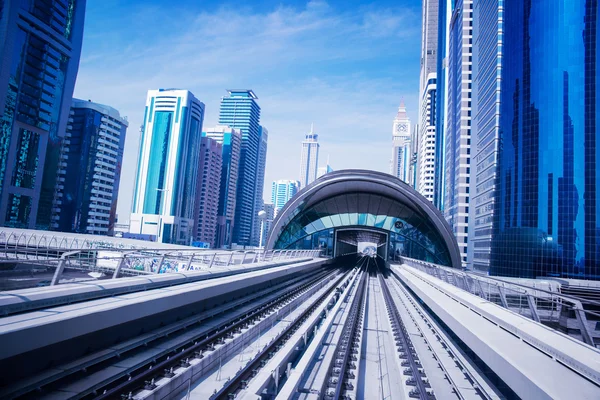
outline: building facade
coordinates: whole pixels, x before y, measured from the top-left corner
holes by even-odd
[[[86,0],[43,2],[4,0],[0,5],[0,125],[0,225],[23,228],[50,229],[52,224],[52,208],[59,164],[61,141],[65,134],[80,57]]]
[[[436,130],[436,90],[437,68],[438,26],[438,16],[439,0],[424,0],[422,7],[422,34],[419,103],[419,137],[416,145],[417,161],[415,189],[431,202],[434,198],[435,152]]]
[[[175,89],[159,89],[148,91],[133,201],[133,210],[130,220],[130,233],[152,235],[159,242],[189,245],[193,237],[196,186],[198,173],[198,159],[200,151],[200,141],[205,107],[190,91]]]
[[[118,111],[111,107],[83,100],[73,99],[66,133],[61,145],[59,166],[52,211],[52,230],[78,233],[104,235],[113,235],[115,221],[124,147],[128,123],[127,119],[121,117]]]
[[[252,90],[228,90],[229,95],[222,98],[219,117],[219,124],[228,126],[240,131],[242,138],[238,182],[237,189],[235,219],[233,233],[233,242],[241,246],[251,245],[254,221],[257,217],[255,212],[258,199],[256,189],[258,177],[258,168],[260,141],[260,108],[257,102],[258,98]]]
[[[264,184],[264,178],[266,166],[266,160],[268,144],[268,130],[262,126],[260,128],[260,141],[259,154],[257,168],[256,195],[255,196],[256,199],[255,204],[253,227],[251,245],[256,246],[260,246],[261,228],[261,222],[257,217],[258,213],[263,210],[264,202],[263,198]]]
[[[317,171],[317,179],[329,173],[334,171],[329,162],[329,157],[328,157],[326,166],[322,167],[319,167]]]
[[[468,221],[469,211],[471,154],[472,58],[473,0],[457,0],[454,5],[449,28],[449,51],[447,59],[448,67],[448,81],[447,112],[445,138],[445,173],[444,177],[445,187],[444,215],[453,229],[459,244],[463,265],[469,267],[468,252],[469,225]]]
[[[301,187],[305,187],[317,179],[319,150],[320,146],[318,142],[318,135],[314,133],[312,124],[310,133],[306,135],[304,140],[302,143],[301,162],[300,167],[300,183]]]
[[[206,136],[202,136],[200,140],[200,147],[198,177],[195,196],[195,241],[200,242],[207,245],[211,248],[215,248],[218,223],[218,213],[220,196],[222,165],[222,144],[215,140]]]
[[[449,36],[448,31],[453,9],[451,3],[452,0],[439,0],[438,5],[438,38],[436,76],[436,90],[435,125],[436,129],[435,160],[434,189],[433,203],[436,208],[443,212],[445,207],[446,171],[446,125],[448,109],[447,107],[448,99],[448,68]]]
[[[504,0],[482,0],[474,3],[473,26],[473,95],[472,144],[472,173],[470,187],[471,199],[469,208],[470,234],[468,246],[468,257],[474,270],[489,271],[493,225],[493,219],[497,179],[498,153],[500,141],[500,99],[501,87],[503,30]]]
[[[274,208],[274,216],[278,216],[276,215],[294,195],[298,192],[300,188],[300,184],[298,181],[290,180],[279,180],[272,183],[272,189],[271,202]]]
[[[241,146],[241,134],[236,130],[227,126],[217,125],[216,127],[205,130],[202,135],[217,141],[222,147],[222,158],[221,177],[217,218],[217,227],[215,243],[215,248],[231,248],[236,202],[236,194],[239,171],[239,166]]]
[[[269,235],[274,218],[275,214],[274,204],[270,203],[265,203],[263,207],[263,211],[265,211],[265,215],[261,220],[261,239],[258,247],[264,248]]]
[[[410,162],[412,158],[410,138],[411,134],[411,123],[406,113],[406,109],[403,101],[402,100],[396,116],[393,122],[392,147],[393,147],[391,165],[391,174],[397,177],[405,182],[409,183],[410,179]]]
[[[597,124],[600,107],[600,98],[597,94],[599,69],[598,34],[598,2],[586,0],[542,2],[504,0],[504,28],[502,77],[500,99],[500,139],[492,246],[491,274],[525,277],[554,276],[600,280],[600,197],[597,192],[600,185],[600,130]]]

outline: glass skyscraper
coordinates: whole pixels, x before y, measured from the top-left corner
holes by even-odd
[[[318,142],[318,135],[314,133],[312,124],[311,127],[311,131],[306,135],[302,145],[300,171],[300,182],[302,188],[307,186],[317,179],[319,150],[320,146]]]
[[[215,127],[207,130],[201,134],[213,139],[222,144],[222,158],[221,179],[219,195],[219,204],[218,209],[216,241],[215,248],[231,247],[235,213],[236,199],[236,194],[239,170],[239,166],[241,146],[241,136],[239,132],[232,128],[219,125]]]
[[[473,30],[473,82],[472,155],[472,170],[470,191],[471,195],[469,220],[470,224],[470,233],[468,247],[468,258],[472,264],[473,269],[486,272],[489,270],[494,206],[497,175],[499,141],[500,105],[503,31],[504,0],[481,0],[474,3]]]
[[[260,142],[257,168],[256,197],[251,242],[251,246],[259,246],[261,238],[261,222],[257,217],[258,214],[264,207],[263,193],[264,189],[264,180],[266,165],[266,160],[268,145],[268,130],[262,126],[260,128]]]
[[[504,0],[504,37],[500,115],[500,147],[492,248],[491,274],[526,277],[549,276],[600,279],[600,198],[597,191],[600,186],[600,148],[597,144],[600,134],[597,117],[600,109],[600,100],[597,96],[598,86],[598,0],[533,1],[529,0]]]
[[[130,220],[130,233],[152,235],[159,242],[189,245],[193,235],[196,185],[199,166],[200,141],[205,107],[190,91],[176,89],[148,90],[138,163],[138,167],[133,202],[133,210]]]
[[[19,0],[5,0],[0,3],[0,52],[2,59],[0,66],[0,225],[25,228],[50,229],[52,221],[52,207],[59,164],[61,140],[65,133],[80,57],[85,11],[85,0],[61,0],[47,1]]]
[[[274,208],[274,214],[276,217],[277,214],[285,205],[300,189],[300,184],[298,181],[290,180],[280,180],[272,182],[272,189],[271,202]]]
[[[447,58],[447,113],[445,122],[446,126],[444,134],[445,153],[444,168],[445,199],[443,209],[444,215],[452,228],[458,242],[463,264],[468,266],[467,251],[469,232],[470,182],[471,156],[471,132],[472,50],[473,0],[455,0],[448,32],[449,36],[449,44]]]
[[[108,235],[113,234],[124,147],[128,121],[120,116],[119,112],[111,107],[83,100],[73,99],[69,122],[61,150],[56,191],[54,200],[52,229],[67,232]]]
[[[261,130],[260,123],[260,107],[257,102],[257,97],[252,90],[228,90],[229,95],[222,98],[220,109],[219,124],[228,126],[241,132],[242,137],[238,184],[237,189],[235,218],[233,234],[233,242],[239,245],[251,245],[254,224],[257,217],[255,214],[257,198],[258,167]]]

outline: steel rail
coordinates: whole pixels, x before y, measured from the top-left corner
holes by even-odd
[[[329,380],[337,375],[338,378],[332,393],[320,391],[325,399],[342,399],[343,384],[346,382],[346,372],[354,346],[354,341],[356,336],[357,328],[364,312],[364,301],[366,289],[366,282],[369,270],[368,259],[367,265],[363,272],[355,295],[351,304],[351,308],[343,327],[342,336],[335,349],[335,355],[342,354],[342,357],[335,356],[326,375],[324,386],[328,386]]]
[[[314,300],[312,304],[303,311],[294,322],[287,326],[279,335],[257,354],[253,360],[248,363],[230,380],[219,390],[209,398],[211,400],[222,400],[231,399],[239,389],[244,389],[247,383],[256,373],[261,368],[261,364],[271,358],[274,353],[293,335],[323,301],[347,278],[351,271],[349,271],[340,277],[336,283]]]
[[[166,375],[163,371],[167,371],[180,365],[197,352],[202,350],[229,337],[234,333],[239,331],[253,321],[260,318],[271,311],[311,286],[326,278],[327,274],[323,276],[318,276],[295,290],[286,293],[281,297],[269,304],[262,304],[258,306],[241,318],[237,317],[232,321],[212,330],[209,334],[204,333],[205,338],[193,340],[191,347],[189,342],[185,345],[179,345],[177,349],[173,349],[172,353],[177,353],[172,356],[168,356],[159,361],[155,360],[151,360],[143,366],[136,369],[136,375],[123,382],[119,382],[116,386],[107,388],[104,392],[90,398],[99,399],[109,399],[118,398],[122,395],[126,396],[130,393],[144,386],[147,380]],[[96,390],[96,392],[101,392],[102,388]],[[149,369],[148,364],[151,365]]]
[[[402,320],[383,275],[383,271],[379,271],[378,275],[380,284],[388,312],[395,340],[401,351],[406,355],[418,392],[411,394],[418,395],[420,400],[431,400],[428,393],[424,382],[419,371],[420,363],[417,364],[416,350],[415,350],[406,328]]]
[[[119,353],[118,356],[121,361],[129,354],[133,354],[140,349],[146,348],[147,345],[165,338],[172,335],[181,330],[187,330],[195,324],[207,321],[216,316],[231,309],[234,309],[266,296],[292,289],[293,290],[307,284],[306,279],[301,277],[289,280],[252,294],[227,304],[226,307],[216,309],[213,314],[202,313],[194,318],[176,322],[166,327],[160,328],[160,333],[152,339],[140,341],[137,345]],[[70,369],[65,369],[59,368],[61,372],[51,376],[44,376],[42,380],[30,384],[26,387],[8,391],[0,390],[0,397],[9,395],[13,397],[25,395],[33,391],[39,392],[43,388],[51,385],[55,386],[60,382],[64,382],[73,375],[83,370],[90,371],[98,368],[114,359],[115,355],[108,356],[101,350],[98,357],[91,360],[89,355],[84,358],[86,362],[76,365],[77,360],[68,364],[74,366]],[[334,272],[323,271],[312,280],[317,282],[320,278],[327,279],[327,275],[333,274]],[[229,323],[236,318],[226,321],[225,324]],[[186,343],[191,342],[188,339]]]

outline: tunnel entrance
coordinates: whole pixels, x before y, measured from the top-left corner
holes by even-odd
[[[288,202],[275,218],[265,249],[322,249],[325,257],[337,257],[354,252],[359,253],[358,244],[362,243],[360,252],[366,251],[380,256],[382,260],[392,260],[399,261],[404,257],[460,268],[461,264],[460,252],[454,234],[442,215],[431,203],[407,184],[391,175],[373,171],[355,170],[343,170],[327,174],[305,187]]]
[[[367,229],[359,227],[349,228],[336,229],[334,232],[334,247],[333,251],[334,257],[337,257],[352,254],[356,254],[373,257],[378,256],[387,261],[387,255],[388,235],[385,231],[373,229]]]

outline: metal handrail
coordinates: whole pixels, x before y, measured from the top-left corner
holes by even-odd
[[[402,257],[402,263],[426,273],[458,288],[497,304],[515,312],[516,304],[509,302],[509,296],[519,296],[519,308],[518,313],[537,322],[541,322],[540,311],[551,311],[550,319],[557,323],[563,314],[563,308],[574,311],[576,320],[580,330],[582,341],[594,347],[594,343],[589,326],[587,315],[600,316],[597,312],[584,309],[583,304],[599,305],[600,303],[592,300],[581,300],[574,297],[543,289],[531,287],[523,284],[509,282],[499,279],[480,275],[406,257]],[[522,306],[522,297],[526,298],[526,306]],[[497,298],[500,304],[492,300],[492,297]],[[551,319],[555,311],[557,317]],[[524,313],[525,308],[530,313]]]

